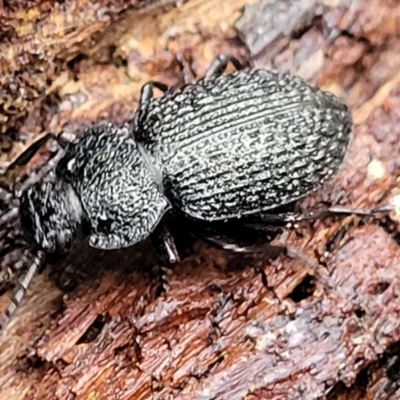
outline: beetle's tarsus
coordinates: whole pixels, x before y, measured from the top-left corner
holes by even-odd
[[[218,290],[221,290],[217,296],[216,302],[209,316],[210,325],[211,325],[208,331],[207,337],[209,345],[214,344],[218,339],[224,335],[223,331],[220,324],[223,320],[225,315],[224,310],[229,301],[231,300],[232,296],[230,293],[225,293],[221,288],[217,287]]]
[[[331,214],[336,215],[334,214],[365,216],[373,216],[377,214],[383,213],[383,214],[391,212],[394,208],[390,205],[385,205],[380,207],[368,209],[359,209],[347,207],[339,206],[333,206],[331,207],[327,210],[328,214]]]
[[[152,269],[152,275],[151,273],[152,278],[156,281],[155,296],[155,298],[164,297],[166,297],[169,289],[168,280],[168,274],[170,273],[170,269],[168,267],[160,265],[161,264],[156,264]]]

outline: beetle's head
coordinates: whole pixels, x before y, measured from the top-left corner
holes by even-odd
[[[28,241],[37,247],[49,253],[55,251],[66,252],[83,232],[87,219],[78,197],[72,187],[64,181],[57,182],[39,182],[22,194],[20,208],[20,218],[23,231]]]

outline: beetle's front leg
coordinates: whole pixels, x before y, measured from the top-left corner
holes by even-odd
[[[154,97],[153,88],[156,88],[160,90],[164,93],[168,91],[169,87],[165,84],[157,81],[150,81],[143,85],[141,89],[139,103],[139,108],[141,108],[146,104]]]
[[[13,296],[9,305],[6,310],[4,314],[0,316],[0,332],[4,329],[14,313],[22,301],[26,292],[38,270],[39,270],[43,267],[45,260],[45,255],[43,251],[38,251],[33,260],[27,271],[19,281],[19,287]]]
[[[207,70],[205,74],[206,79],[214,77],[219,75],[223,73],[227,67],[227,66],[230,61],[237,70],[243,69],[243,66],[234,56],[221,54],[216,57],[210,65]]]
[[[138,112],[136,112],[131,122],[132,126],[132,130],[135,131],[136,127],[138,126],[142,116],[146,117],[147,113],[147,107],[150,101],[153,99],[154,95],[153,89],[156,88],[160,90],[164,93],[168,91],[169,89],[168,85],[157,81],[150,81],[142,86],[140,93]]]

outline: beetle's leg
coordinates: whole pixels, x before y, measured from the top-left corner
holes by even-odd
[[[328,281],[326,271],[322,266],[283,243],[270,243],[278,234],[282,232],[283,218],[286,214],[274,215],[263,214],[264,218],[266,215],[271,218],[263,221],[265,223],[258,222],[254,223],[247,221],[242,221],[238,223],[241,225],[221,225],[217,230],[203,227],[202,237],[207,240],[227,251],[239,253],[245,256],[250,256],[257,260],[264,260],[265,258],[274,259],[283,253],[289,258],[299,261],[306,265],[311,275],[315,276],[328,287],[331,287]],[[274,291],[268,284],[267,276],[264,280],[264,285]]]
[[[183,55],[180,53],[175,56],[175,58],[176,62],[180,70],[180,81],[177,86],[179,87],[180,86],[185,85],[190,83],[191,81],[190,77],[192,76],[196,79],[196,74],[192,67],[192,65],[190,61],[189,63],[189,67],[185,66],[183,61],[184,61]]]
[[[68,142],[58,136],[51,133],[49,133],[34,142],[13,161],[8,167],[2,177],[3,186],[8,186],[8,189],[19,175],[24,167],[29,163],[34,156],[40,149],[40,148],[50,140],[55,140],[64,149],[68,143]]]
[[[140,94],[138,111],[135,114],[133,118],[130,123],[132,131],[135,132],[137,126],[139,126],[139,122],[144,114],[145,117],[147,113],[147,106],[151,99],[154,97],[153,88],[157,88],[163,92],[166,92],[170,89],[167,85],[157,81],[150,81],[142,86]]]
[[[277,257],[282,253],[289,257],[289,258],[294,259],[301,261],[307,265],[314,273],[316,269],[319,276],[321,272],[319,266],[316,266],[312,261],[298,253],[297,251],[283,244],[281,245],[260,242],[249,245],[241,245],[233,241],[226,238],[216,237],[207,237],[206,239],[211,242],[228,251],[231,251],[243,254],[266,256],[273,259]]]
[[[211,325],[208,331],[207,338],[209,345],[217,344],[219,338],[224,335],[224,331],[223,331],[220,323],[223,321],[225,314],[225,308],[232,299],[232,293],[228,292],[224,292],[222,288],[212,282],[211,284],[207,285],[211,295],[215,296],[215,303],[208,317]]]
[[[394,208],[394,207],[390,205],[387,205],[379,207],[370,209],[359,209],[351,208],[340,206],[333,206],[328,208],[327,211],[327,215],[332,214],[332,215],[339,214],[346,215],[369,216],[373,216],[380,213],[385,213],[383,214],[390,213]]]
[[[274,298],[278,298],[276,293],[274,287],[269,284],[267,275],[262,267],[260,267],[260,261],[266,259],[274,259],[287,250],[284,246],[279,246],[271,245],[267,242],[262,243],[255,241],[253,243],[249,244],[240,243],[240,241],[225,235],[205,235],[201,238],[224,250],[230,253],[238,253],[239,258],[235,257],[233,260],[234,266],[238,263],[246,265],[249,263],[248,258],[250,258],[250,263],[256,274],[260,276],[263,284],[270,292]],[[250,236],[254,232],[249,232]]]
[[[257,221],[253,223],[246,222],[244,223],[247,228],[252,228],[261,232],[270,231],[271,224],[278,225],[292,225],[304,221],[311,221],[323,218],[332,215],[348,215],[369,216],[373,216],[379,213],[388,213],[394,208],[390,206],[385,206],[373,209],[361,209],[349,208],[338,206],[312,210],[308,210],[303,213],[292,213],[292,212],[277,214],[261,214],[257,216]],[[327,272],[323,266],[318,263],[313,261],[293,248],[284,245],[284,252],[289,258],[298,260],[306,265],[311,275],[313,275],[328,288],[332,288],[332,285],[329,281]]]
[[[205,74],[206,79],[214,77],[219,75],[223,73],[227,67],[227,66],[230,61],[237,70],[243,69],[243,66],[234,56],[221,54],[216,57],[210,65],[207,70]]]
[[[40,148],[50,140],[55,140],[63,148],[67,147],[68,142],[56,135],[52,133],[48,133],[33,143],[14,160],[9,166],[6,171],[6,174],[20,167],[26,166],[33,157],[40,149]]]
[[[394,208],[390,205],[386,205],[381,207],[370,209],[359,209],[340,206],[334,206],[326,208],[314,209],[306,210],[305,212],[299,213],[292,212],[272,214],[266,213],[261,213],[256,216],[253,221],[249,223],[245,223],[245,225],[259,230],[263,230],[263,226],[267,230],[269,230],[269,224],[276,224],[280,225],[287,224],[292,224],[304,221],[311,221],[325,218],[331,215],[347,215],[368,216],[373,216],[380,213],[390,213]]]
[[[171,233],[166,226],[165,223],[161,223],[161,225],[156,232],[153,240],[155,241],[156,247],[163,261],[171,264],[178,263],[180,260],[179,254],[176,247],[175,241]]]
[[[226,250],[233,251],[255,256],[259,259],[263,259],[267,257],[271,259],[275,259],[281,254],[285,254],[288,258],[302,262],[307,268],[310,275],[317,277],[325,286],[330,288],[332,287],[327,277],[327,272],[322,265],[320,265],[314,261],[303,255],[293,248],[283,243],[279,244],[271,244],[266,241],[261,240],[250,245],[244,246],[231,242],[223,242],[219,237],[217,240],[214,238],[207,238]],[[251,231],[253,227],[255,232],[263,232],[267,231],[271,232],[271,227],[265,226],[246,224],[246,228]],[[265,277],[265,286],[272,290],[275,293],[272,287],[268,285],[267,277]]]
[[[165,84],[157,81],[150,81],[148,82],[142,86],[140,94],[139,104],[139,108],[141,108],[146,104],[154,97],[153,88],[156,88],[164,92],[168,91],[169,87]]]
[[[285,250],[285,246],[279,246],[271,245],[268,243],[255,242],[251,244],[242,244],[238,241],[227,236],[216,235],[218,236],[204,236],[203,238],[224,250],[237,253],[253,255],[257,254],[261,254],[269,256],[271,258],[275,258]]]
[[[56,155],[49,159],[47,163],[36,173],[29,176],[17,189],[14,186],[14,196],[19,197],[22,193],[35,184],[40,181],[51,172],[64,155],[64,151],[59,151]]]
[[[265,230],[262,231],[262,239],[260,234],[261,230],[254,229],[249,222],[249,226],[244,226],[243,221],[219,222],[208,223],[203,221],[191,221],[189,227],[192,235],[198,239],[207,241],[224,250],[235,253],[248,254],[254,254],[260,251],[262,248],[257,246],[262,242],[262,246],[267,241],[272,239],[271,235],[267,235]],[[276,228],[273,228],[268,231],[275,236]],[[265,248],[261,251],[265,254]]]
[[[25,275],[20,279],[19,284],[19,288],[13,296],[10,303],[1,319],[0,326],[0,330],[3,330],[18,307],[22,301],[25,294],[37,271],[41,268],[44,263],[45,257],[45,253],[42,251],[38,251],[33,261]]]
[[[162,222],[153,234],[152,237],[153,244],[157,252],[158,258],[160,262],[154,269],[154,273],[158,282],[158,286],[156,290],[156,297],[158,297],[166,292],[168,288],[167,278],[168,268],[169,265],[176,263],[180,261],[179,253],[178,253],[174,239],[164,222]]]

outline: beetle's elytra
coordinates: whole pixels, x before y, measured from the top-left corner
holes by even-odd
[[[127,124],[121,127],[105,124],[87,129],[80,139],[67,145],[63,157],[56,167],[53,180],[37,183],[22,194],[20,212],[22,227],[31,246],[41,254],[60,250],[65,251],[76,241],[88,237],[91,246],[106,249],[114,249],[133,245],[151,235],[165,215],[175,212],[199,221],[229,221],[273,212],[276,208],[296,200],[315,190],[335,173],[343,162],[352,134],[352,118],[345,104],[333,95],[308,84],[300,78],[259,69],[241,69],[229,74],[221,74],[231,58],[220,56],[211,66],[203,79],[176,90],[169,90],[161,83],[149,83],[143,87],[140,104],[133,125]],[[152,96],[153,85],[165,91],[164,95],[158,98]],[[167,248],[174,254],[174,247],[167,234],[164,238]]]
[[[332,95],[310,86],[299,78],[263,70],[244,70],[203,80],[176,92],[166,93],[163,97],[151,100],[141,113],[135,136],[149,154],[152,162],[161,173],[166,196],[172,204],[192,217],[210,221],[238,217],[270,210],[298,199],[317,188],[337,171],[346,153],[352,130],[352,119],[345,105]]]

